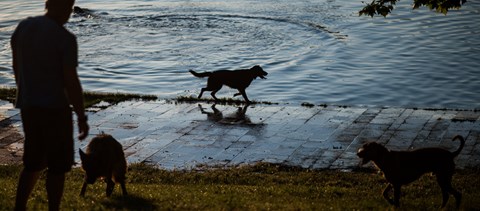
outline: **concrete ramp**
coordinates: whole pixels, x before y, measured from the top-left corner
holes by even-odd
[[[352,169],[358,167],[360,161],[356,155],[356,150],[365,142],[376,141],[393,150],[407,150],[425,147],[440,147],[452,151],[458,149],[459,143],[450,141],[457,134],[466,137],[466,145],[456,160],[458,168],[480,167],[480,112],[465,110],[376,107],[316,106],[311,107],[284,105],[218,105],[203,103],[195,104],[170,102],[163,101],[134,101],[124,102],[101,110],[89,112],[90,135],[89,140],[95,135],[103,132],[111,134],[123,145],[129,163],[145,162],[167,170],[193,169],[207,167],[224,167],[261,162],[279,163],[313,169]],[[0,122],[2,134],[0,138],[0,149],[6,150],[12,155],[21,156],[23,138],[18,110],[12,108],[11,104],[0,101]],[[76,148],[85,148],[88,141],[76,142]]]

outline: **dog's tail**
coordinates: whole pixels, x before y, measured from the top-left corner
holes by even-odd
[[[192,70],[189,70],[190,73],[197,77],[201,77],[200,78],[211,76],[210,75],[213,73],[209,72],[198,73]]]
[[[461,151],[463,148],[465,144],[465,140],[464,139],[461,135],[458,135],[456,136],[451,140],[454,141],[457,139],[459,139],[461,143],[460,142],[460,146],[456,151],[452,152],[452,153],[454,157],[458,156]]]

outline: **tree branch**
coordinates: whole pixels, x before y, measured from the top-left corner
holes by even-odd
[[[413,9],[416,9],[420,7],[425,6],[432,10],[445,14],[451,9],[460,9],[462,5],[466,3],[467,0],[413,0]],[[381,15],[385,17],[393,11],[394,6],[398,0],[372,0],[371,4],[367,2],[365,7],[359,11],[359,16],[366,15],[373,17],[376,15]]]

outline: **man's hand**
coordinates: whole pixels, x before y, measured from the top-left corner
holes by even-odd
[[[78,135],[79,140],[84,140],[88,135],[89,127],[87,123],[88,119],[85,113],[83,98],[83,91],[77,74],[76,67],[69,67],[65,66],[64,69],[64,77],[66,92],[70,103],[73,107],[73,109],[77,116],[77,121],[79,132],[79,137]]]
[[[88,125],[86,120],[80,120],[82,121],[78,121],[78,125],[79,133],[78,138],[79,140],[83,140],[88,136],[89,132],[89,125]]]

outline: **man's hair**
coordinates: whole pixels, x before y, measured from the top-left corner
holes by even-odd
[[[74,5],[75,1],[76,0],[45,0],[45,9],[48,10],[49,8],[56,7],[69,7]]]

